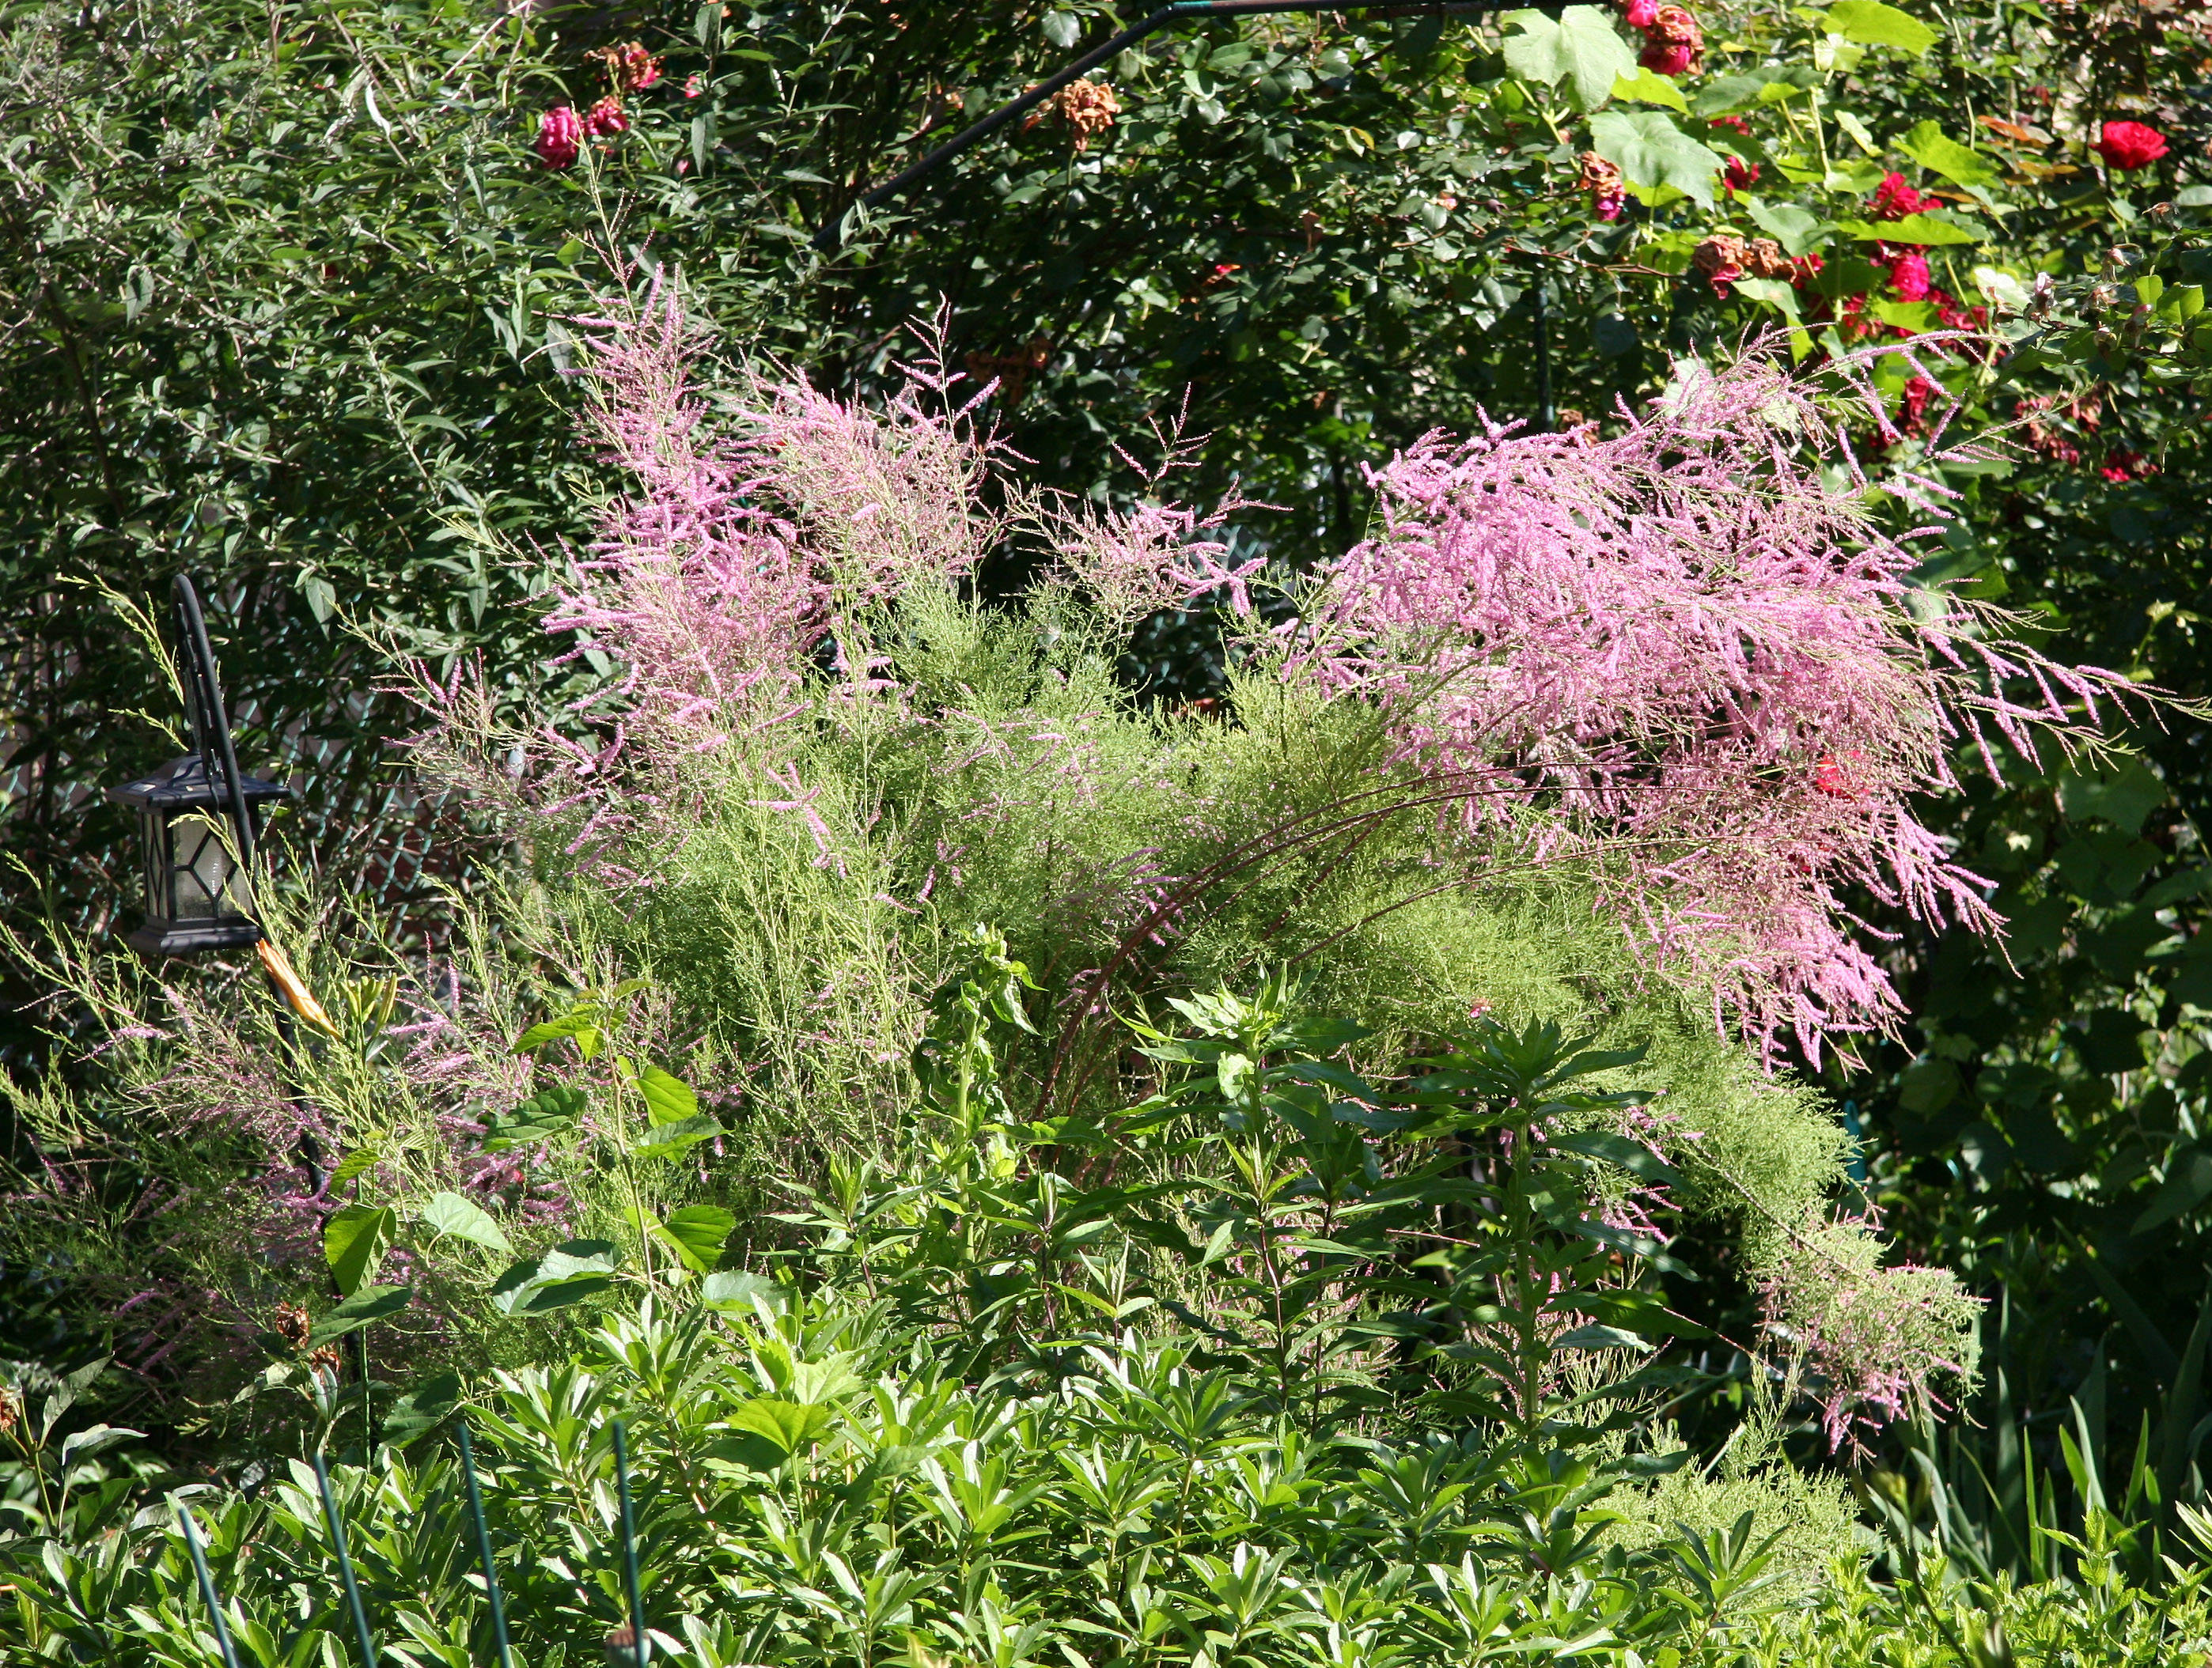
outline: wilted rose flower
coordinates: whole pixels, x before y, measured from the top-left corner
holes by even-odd
[[[2125,172],[2147,167],[2168,154],[2166,137],[2155,129],[2138,122],[2124,120],[2106,122],[2094,149],[2109,167]]]
[[[1610,222],[1618,219],[1625,209],[1626,198],[1624,178],[1618,166],[1594,151],[1581,153],[1577,189],[1590,193],[1594,214],[1599,220]]]
[[[1663,76],[1676,76],[1696,72],[1702,62],[1703,29],[1693,15],[1680,5],[1664,4],[1658,7],[1650,23],[1645,29],[1647,45],[1638,60],[1640,65]]]
[[[288,1343],[295,1349],[306,1346],[312,1330],[312,1315],[303,1306],[280,1303],[276,1307],[272,1317],[272,1330]]]
[[[1899,252],[1889,264],[1890,283],[1901,299],[1910,303],[1926,300],[1933,287],[1925,254],[1916,248]]]
[[[1786,279],[1794,276],[1795,264],[1774,240],[1763,238],[1751,240],[1745,250],[1744,263],[1752,276],[1764,279]]]
[[[611,95],[598,101],[583,118],[584,130],[595,138],[610,138],[627,130],[630,124],[618,96]]]
[[[1893,172],[1885,177],[1869,199],[1869,213],[1875,220],[1895,220],[1919,212],[1933,204],[1934,200],[1917,191],[1907,183],[1900,173]]]
[[[583,135],[582,123],[571,106],[561,105],[547,110],[542,117],[534,149],[543,166],[550,169],[564,169],[573,165],[579,155]]]
[[[1748,275],[1749,247],[1742,238],[1735,234],[1723,233],[1709,238],[1697,246],[1692,255],[1692,265],[1707,278],[1717,294],[1725,297],[1730,294],[1730,285]]]
[[[2106,481],[2122,483],[2158,473],[2157,466],[2148,460],[2143,453],[2134,450],[2118,449],[2108,452],[2105,462],[2098,471]]]

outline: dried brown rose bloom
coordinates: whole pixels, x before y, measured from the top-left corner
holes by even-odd
[[[280,1303],[274,1313],[272,1329],[288,1343],[295,1349],[305,1347],[312,1330],[312,1315],[304,1307]]]

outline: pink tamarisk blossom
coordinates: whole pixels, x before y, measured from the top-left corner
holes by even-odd
[[[1489,432],[1468,441],[1431,434],[1371,474],[1382,531],[1322,568],[1285,672],[1380,705],[1393,722],[1400,757],[1436,784],[1470,833],[1490,828],[1538,856],[1579,854],[1594,866],[1601,895],[1647,955],[1706,985],[1770,1057],[1785,1033],[1816,1063],[1825,1035],[1882,1028],[1902,1012],[1886,974],[1856,937],[1837,889],[1852,883],[1926,921],[1996,930],[1984,887],[1913,814],[1913,793],[1955,788],[1948,750],[1970,737],[1995,773],[1994,736],[2033,759],[2039,729],[2066,746],[2103,697],[2137,693],[2115,674],[2061,666],[1990,640],[1998,618],[1947,593],[1907,593],[1919,537],[1887,536],[1824,463],[1857,466],[1804,385],[1755,350],[1723,373],[1686,379],[1608,438]],[[1899,476],[1886,483],[1920,513],[1941,517],[1940,488]],[[1864,355],[1835,369],[1846,384],[1865,374]]]

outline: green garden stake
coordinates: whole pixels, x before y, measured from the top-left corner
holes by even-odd
[[[318,1450],[313,1459],[325,1519],[331,1532],[343,1586],[361,1647],[364,1668],[375,1668],[376,1653],[349,1556],[343,1525],[337,1509],[323,1454]]]
[[[455,1426],[464,1471],[467,1496],[484,1577],[490,1623],[498,1653],[500,1668],[514,1668],[501,1593],[482,1502],[478,1481],[473,1465],[470,1431],[465,1421]]]
[[[209,1614],[226,1668],[239,1668],[234,1650],[218,1602],[210,1572],[190,1511],[179,1503],[175,1508],[189,1549],[203,1599]]]
[[[634,1668],[647,1668],[649,1647],[643,1620],[631,1496],[627,1464],[624,1422],[618,1419],[612,1423],[623,1556],[623,1572],[634,1648]]]

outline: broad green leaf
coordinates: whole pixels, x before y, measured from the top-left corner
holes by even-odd
[[[1899,149],[1922,166],[1969,190],[1996,184],[2000,177],[1998,170],[1983,155],[1945,136],[1936,119],[1920,121],[1905,136],[1895,142]]]
[[[386,1412],[382,1422],[385,1441],[402,1447],[429,1433],[452,1414],[459,1403],[463,1387],[458,1374],[449,1371],[437,1374],[400,1398]]]
[[[326,1261],[343,1295],[351,1296],[380,1265],[397,1229],[398,1217],[392,1209],[355,1204],[337,1211],[325,1225],[324,1241]]]
[[[1893,47],[1915,57],[1925,52],[1938,37],[1936,32],[1906,12],[1876,0],[1838,0],[1825,15],[1827,30],[1856,44]]]
[[[62,1444],[61,1465],[64,1473],[79,1459],[88,1459],[131,1440],[143,1438],[144,1433],[132,1428],[99,1423],[70,1434]]]
[[[316,1347],[403,1310],[411,1297],[411,1288],[387,1285],[367,1285],[334,1307],[313,1322],[308,1337],[309,1347]]]
[[[347,1155],[330,1174],[327,1186],[332,1191],[346,1187],[380,1162],[383,1156],[381,1150],[374,1148],[363,1148]]]
[[[724,1133],[714,1119],[696,1115],[669,1125],[659,1125],[633,1149],[636,1156],[643,1158],[672,1158],[698,1143]]]
[[[663,1238],[673,1245],[687,1265],[701,1274],[711,1270],[720,1259],[724,1245],[736,1228],[736,1217],[725,1207],[711,1205],[685,1206],[672,1212],[659,1226]]]
[[[2130,834],[2139,830],[2150,811],[2166,801],[2166,785],[2137,758],[2130,757],[2116,769],[2094,774],[2070,768],[2061,773],[2058,782],[2059,804],[2068,817],[2077,822],[2097,817]]]
[[[789,1293],[776,1282],[760,1275],[738,1271],[725,1271],[708,1274],[700,1285],[701,1300],[709,1307],[751,1312],[757,1300],[767,1301],[771,1309],[780,1311],[788,1303]]]
[[[1598,154],[1619,166],[1628,180],[1644,185],[1670,185],[1709,209],[1714,204],[1714,181],[1725,163],[1722,156],[1685,134],[1664,112],[1602,111],[1590,120],[1592,144]]]
[[[1747,196],[1740,199],[1747,213],[1760,228],[1774,238],[1785,252],[1795,258],[1809,252],[1832,227],[1808,210],[1791,202],[1770,203]]]
[[[1504,50],[1508,67],[1515,76],[1549,87],[1565,82],[1577,108],[1585,111],[1597,110],[1611,96],[1616,78],[1638,75],[1637,57],[1614,26],[1610,13],[1595,6],[1571,6],[1555,21],[1539,11],[1523,10],[1510,14],[1504,21],[1522,32],[1506,39]]]
[[[1588,1350],[1621,1349],[1647,1353],[1655,1346],[1637,1334],[1608,1325],[1590,1324],[1576,1327],[1559,1336],[1553,1343],[1553,1348],[1565,1350]]]
[[[1869,157],[1878,157],[1882,149],[1859,117],[1850,111],[1838,108],[1831,112],[1838,127]]]
[[[589,1102],[586,1090],[580,1086],[556,1085],[544,1089],[519,1105],[511,1117],[492,1120],[482,1147],[489,1153],[526,1146],[537,1146],[572,1129]]]
[[[674,1124],[699,1115],[697,1096],[686,1083],[657,1066],[647,1065],[636,1079],[637,1085],[647,1103],[651,1123],[657,1126]]]
[[[1855,240],[1924,246],[1963,245],[1982,241],[1984,234],[1952,221],[1937,219],[1923,212],[1892,221],[1875,221],[1848,220],[1837,222],[1838,229]]]
[[[773,1445],[786,1457],[818,1439],[830,1426],[833,1416],[830,1409],[818,1405],[805,1405],[776,1398],[757,1398],[741,1404],[729,1413],[725,1422],[732,1428],[760,1436]]]
[[[529,1027],[515,1042],[514,1052],[518,1054],[532,1052],[563,1038],[574,1038],[581,1054],[587,1060],[597,1055],[602,1036],[599,1028],[599,1010],[594,1007],[574,1010],[568,1015]]]
[[[507,1315],[540,1313],[601,1295],[612,1286],[612,1274],[619,1265],[620,1249],[611,1241],[587,1240],[565,1242],[538,1258],[520,1261],[509,1267],[495,1284],[489,1295],[495,1311]]]
[[[1663,106],[1686,114],[1688,107],[1680,88],[1674,80],[1638,66],[1632,74],[1625,73],[1616,76],[1611,89],[1612,98]]]
[[[439,1234],[454,1237],[502,1254],[512,1255],[512,1246],[496,1222],[479,1206],[457,1193],[442,1192],[434,1195],[420,1213],[422,1222]]]
[[[2193,1145],[2177,1151],[2168,1163],[2166,1177],[2148,1206],[2134,1222],[2130,1232],[2140,1234],[2194,1212],[2212,1193],[2212,1151]]]

